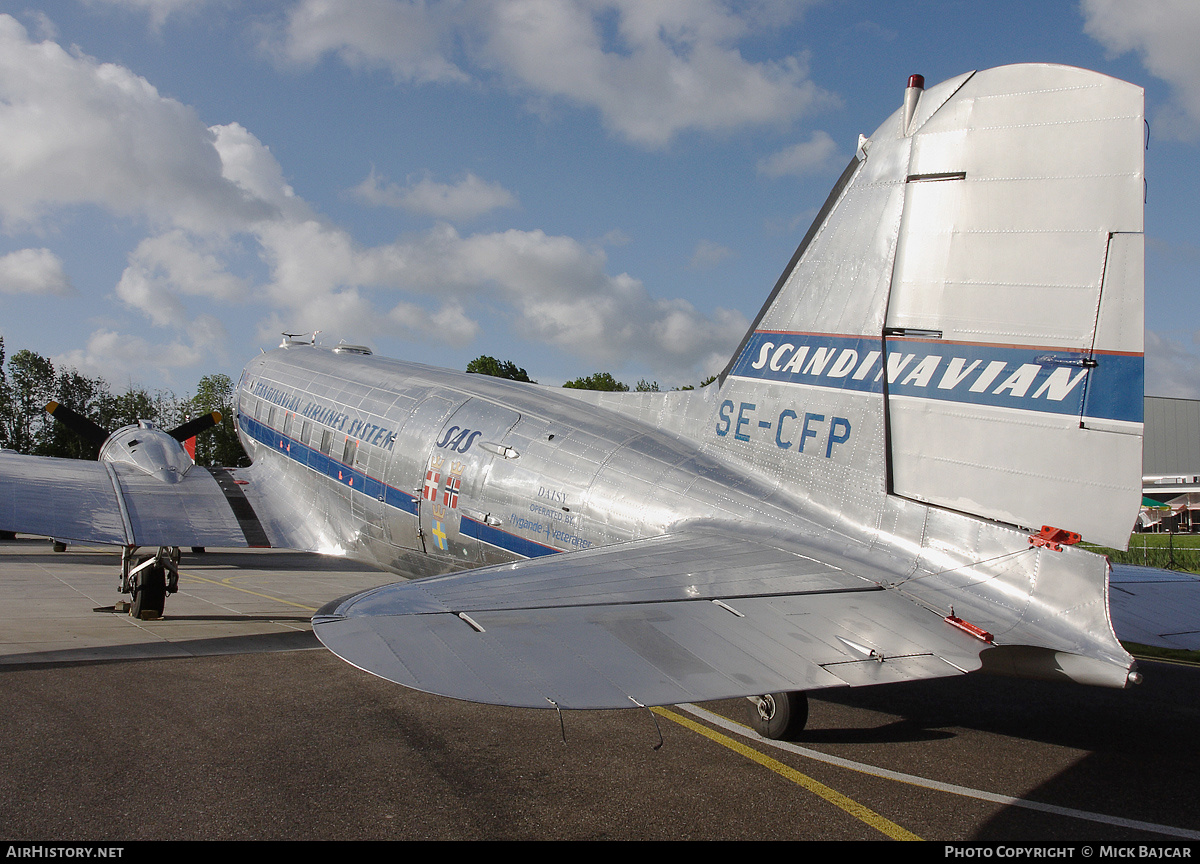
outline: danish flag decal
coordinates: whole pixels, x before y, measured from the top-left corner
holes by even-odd
[[[430,461],[426,474],[422,496],[426,501],[435,502],[437,497],[437,492],[440,481],[442,460],[440,457],[436,457]]]

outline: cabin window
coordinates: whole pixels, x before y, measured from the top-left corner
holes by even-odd
[[[300,439],[301,443],[306,445],[310,443],[311,421],[305,420],[302,425]]]
[[[357,440],[347,436],[344,447],[342,462],[349,466],[353,465],[357,450]]]
[[[327,430],[322,430],[322,434],[320,448],[321,453],[327,456],[329,455],[331,449],[332,439],[332,435],[331,431],[326,429]]]
[[[293,414],[290,412],[285,412],[282,432],[285,437],[290,436],[292,424]]]
[[[276,408],[273,405],[269,410],[266,425],[274,430],[275,426]]]

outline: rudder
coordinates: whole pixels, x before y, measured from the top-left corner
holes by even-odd
[[[891,494],[1020,526],[1056,525],[1106,545],[1124,546],[1141,499],[1143,102],[1141,88],[1093,72],[1061,66],[1021,65],[962,75],[917,95],[910,121],[901,108],[863,144],[727,369],[716,433],[722,445],[787,481],[802,484],[810,497]]]

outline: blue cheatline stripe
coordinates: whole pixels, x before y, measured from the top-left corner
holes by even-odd
[[[320,474],[378,500],[382,494],[384,503],[416,517],[418,513],[418,500],[416,496],[390,486],[319,451],[292,438],[285,436],[253,418],[239,413],[239,427],[251,438]],[[463,516],[460,521],[460,534],[528,558],[543,556],[561,551],[503,531]]]
[[[415,496],[390,486],[313,448],[270,428],[253,418],[239,413],[239,426],[248,435],[261,443],[320,474],[378,500],[382,497],[384,503],[415,516],[417,515],[417,500]]]
[[[758,331],[751,338],[730,373],[735,376],[784,383],[794,383],[868,393],[883,393],[885,363],[888,394],[1121,421],[1143,422],[1144,359],[1141,354],[1090,352],[1074,349],[954,342],[937,339],[886,336],[887,357],[885,361],[882,338],[833,334]]]
[[[459,534],[466,536],[528,558],[540,557],[556,553],[560,550],[506,532],[463,515],[460,519]]]

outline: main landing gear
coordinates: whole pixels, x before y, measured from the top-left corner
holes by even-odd
[[[763,737],[774,740],[795,740],[804,729],[808,716],[808,703],[806,691],[788,691],[749,697],[748,713],[750,724],[755,731]]]
[[[154,555],[135,556],[138,547],[130,546],[122,549],[122,567],[121,592],[131,594],[128,610],[130,615],[141,620],[154,620],[162,617],[167,595],[176,592],[178,588],[178,565],[181,556],[178,547],[159,547]]]

